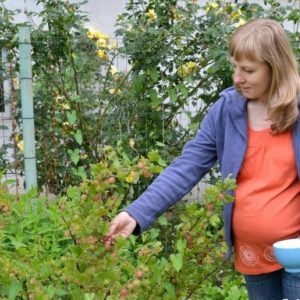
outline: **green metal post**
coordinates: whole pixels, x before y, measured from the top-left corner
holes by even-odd
[[[32,77],[31,43],[30,36],[30,31],[29,27],[19,27],[19,45],[20,67],[20,77],[21,97],[22,115],[23,129],[24,151],[25,175],[26,190],[28,191],[33,187],[37,187],[36,157],[35,148],[35,132],[34,123],[33,100]]]

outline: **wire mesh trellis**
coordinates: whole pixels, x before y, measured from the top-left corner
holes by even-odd
[[[0,114],[0,128],[1,132],[0,137],[0,158],[1,170],[3,170],[2,179],[6,181],[7,185],[11,190],[12,192],[17,193],[24,190],[24,180],[23,178],[20,154],[18,147],[22,148],[22,142],[18,140],[20,132],[17,123],[16,118],[17,104],[19,95],[17,91],[18,89],[18,79],[13,74],[15,70],[13,70],[14,66],[7,59],[7,49],[2,47],[1,52],[0,92],[0,105],[1,109]]]

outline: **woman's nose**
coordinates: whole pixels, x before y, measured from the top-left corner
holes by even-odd
[[[243,76],[240,71],[236,70],[235,71],[233,75],[233,80],[235,84],[238,84],[245,81],[244,77]]]

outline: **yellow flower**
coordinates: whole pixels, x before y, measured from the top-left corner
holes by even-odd
[[[100,39],[109,39],[109,35],[107,34],[100,33]]]
[[[157,16],[154,10],[155,9],[149,9],[147,13],[144,14],[152,21],[156,21],[157,20]]]
[[[13,86],[17,89],[19,89],[19,79],[17,78],[13,78],[12,82],[13,80]]]
[[[219,6],[217,3],[213,2],[209,2],[207,5],[206,11],[209,12],[210,10],[218,8]]]
[[[103,50],[98,50],[97,52],[97,56],[102,59],[106,59],[104,60],[108,59],[108,57],[105,51]]]
[[[190,61],[187,63],[187,67],[190,72],[193,72],[196,68],[197,65],[196,62]]]
[[[137,179],[137,174],[133,171],[129,172],[131,173],[126,177],[126,182],[130,183],[134,183]]]
[[[112,65],[113,66],[111,66],[109,71],[112,75],[113,77],[117,72],[117,68],[116,67]]]
[[[18,147],[20,151],[24,151],[24,141],[22,140],[17,143],[17,147]]]
[[[196,62],[190,61],[180,66],[178,70],[178,75],[182,78],[184,78],[190,75],[195,71],[197,66]]]
[[[107,45],[107,43],[105,39],[101,38],[99,39],[98,39],[96,43],[98,47],[105,48]]]
[[[88,27],[87,30],[88,30],[87,32],[87,36],[91,39],[108,39],[109,37],[109,35],[101,33],[100,31],[96,30],[92,27]]]
[[[70,105],[67,103],[63,103],[62,105],[61,103],[61,108],[64,110],[70,110]]]
[[[134,148],[135,144],[134,139],[131,138],[129,141],[129,144],[131,148]]]
[[[87,34],[88,38],[93,39],[94,38],[94,34],[95,30],[92,28],[88,28]]]
[[[86,153],[82,153],[80,156],[81,160],[82,158],[83,160],[88,158],[88,155]]]
[[[171,10],[172,14],[172,18],[175,20],[178,20],[180,17],[176,8],[177,7],[172,7]]]
[[[109,90],[109,93],[113,95],[116,94],[120,95],[121,93],[121,91],[122,90],[113,88]]]
[[[55,98],[56,103],[57,102],[61,102],[59,101],[64,99],[64,97],[63,96],[57,95]]]
[[[178,70],[178,75],[182,78],[184,78],[188,76],[189,75],[189,71],[186,65],[181,65]]]
[[[235,23],[234,25],[236,28],[241,26],[245,24],[247,22],[245,20],[241,18],[240,20],[239,18],[239,22]]]
[[[96,39],[100,39],[101,37],[101,33],[99,31],[95,30],[94,33],[94,38]]]
[[[110,49],[115,49],[119,46],[118,45],[117,43],[112,43],[107,46],[109,50]]]
[[[231,13],[230,17],[234,20],[238,20],[241,16],[243,14],[241,10],[239,9],[236,11]]]

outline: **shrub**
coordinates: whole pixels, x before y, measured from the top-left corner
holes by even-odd
[[[161,169],[157,162],[152,162],[146,158],[140,158],[128,163],[127,159],[123,160],[111,149],[107,149],[103,160],[92,166],[92,177],[83,181],[79,186],[69,186],[66,195],[50,202],[43,197],[37,197],[34,190],[18,198],[9,194],[1,184],[0,245],[1,254],[0,261],[0,296],[4,299],[200,299],[246,299],[242,278],[233,271],[231,263],[224,263],[225,244],[223,240],[221,210],[224,199],[218,195],[235,186],[231,179],[218,184],[206,192],[206,203],[181,204],[175,207],[159,218],[156,225],[138,237],[132,236],[126,240],[119,238],[113,246],[106,249],[101,241],[108,229],[109,221],[132,196],[132,186]],[[232,200],[230,196],[225,195],[226,202]]]

